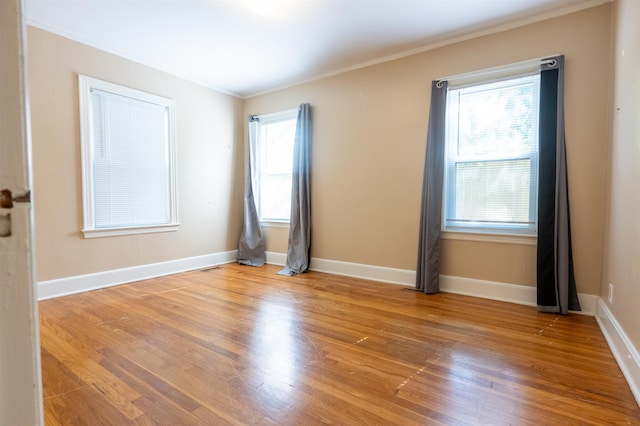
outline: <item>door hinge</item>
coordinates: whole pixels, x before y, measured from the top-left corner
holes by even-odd
[[[10,209],[13,208],[13,203],[31,203],[31,193],[32,192],[28,191],[24,194],[13,197],[11,191],[7,189],[0,190],[0,208]]]

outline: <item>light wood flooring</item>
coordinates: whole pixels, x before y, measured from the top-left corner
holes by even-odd
[[[293,277],[274,275],[279,268],[272,266],[257,268],[230,264],[206,271],[194,271],[40,302],[41,334],[45,416],[47,425],[105,425],[150,424],[173,425],[271,424],[410,425],[414,424],[453,425],[640,425],[640,411],[593,317],[578,315],[561,316],[536,313],[535,308],[444,293],[431,295],[408,291],[399,286],[312,272]]]

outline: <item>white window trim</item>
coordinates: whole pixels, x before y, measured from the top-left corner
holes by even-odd
[[[299,108],[286,110],[277,112],[258,115],[257,117],[260,124],[270,124],[293,119],[296,119],[298,114]],[[259,223],[261,227],[276,228],[289,228],[290,224],[290,220],[266,219],[262,219],[259,212]],[[260,192],[258,196],[262,196]],[[259,173],[259,166],[257,170]]]
[[[452,196],[453,191],[449,186],[452,180],[453,170],[447,169],[446,164],[448,160],[447,150],[449,149],[448,137],[445,138],[445,161],[443,189],[442,218],[441,230],[443,237],[446,233],[448,239],[496,242],[506,242],[510,238],[523,239],[520,241],[529,241],[537,238],[537,225],[538,221],[537,214],[538,169],[539,146],[537,151],[526,154],[506,157],[498,160],[507,160],[528,159],[532,162],[531,171],[531,181],[536,181],[536,191],[530,195],[530,204],[529,209],[535,211],[536,221],[532,226],[524,226],[520,227],[508,225],[503,226],[495,224],[488,226],[466,226],[454,224],[447,226],[447,197]],[[539,74],[539,64],[532,61],[530,69],[519,68],[515,71],[505,67],[501,72],[499,67],[490,70],[493,75],[489,77],[485,74],[479,73],[470,77],[462,74],[457,81],[451,82],[448,86],[448,91],[520,78]],[[473,159],[477,161],[496,161],[495,157],[490,159]],[[449,96],[447,92],[447,105]]]
[[[83,227],[82,231],[85,238],[109,237],[114,236],[176,231],[180,225],[178,215],[177,196],[177,164],[175,126],[175,101],[167,98],[78,74],[79,90],[82,170],[83,184]],[[93,124],[92,119],[90,94],[92,88],[151,103],[162,106],[167,109],[169,122],[167,131],[169,155],[169,193],[170,219],[168,224],[122,227],[96,228],[94,207],[95,201],[93,186],[94,179],[93,164],[95,146],[92,135]]]
[[[270,220],[261,220],[260,222],[260,226],[270,228],[287,228],[287,230],[290,226],[290,221],[286,221],[284,220],[280,221]]]
[[[259,122],[266,124],[293,119],[293,118],[297,118],[298,108],[291,109],[272,113],[257,115]]]
[[[465,230],[453,231],[448,230],[446,231],[442,231],[441,236],[442,239],[464,241],[484,242],[493,243],[503,243],[517,245],[537,245],[537,235],[515,234],[503,234],[482,232],[470,232]]]

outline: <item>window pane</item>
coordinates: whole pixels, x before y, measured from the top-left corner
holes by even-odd
[[[531,76],[510,81],[507,88],[504,82],[483,85],[459,90],[459,122],[457,152],[459,156],[484,155],[489,154],[493,156],[508,155],[527,153],[537,149],[537,110],[538,100],[537,85]]]
[[[290,219],[291,197],[291,189],[293,162],[293,155],[297,113],[294,111],[293,118],[271,122],[260,122],[259,152],[260,164],[258,165],[259,171],[259,186],[258,207],[260,219],[264,221],[275,220],[286,221]]]
[[[296,120],[290,120],[282,122],[270,124],[265,126],[266,160],[266,168],[265,172],[268,174],[291,174],[292,170],[293,154],[293,143],[295,136],[295,132]]]
[[[262,220],[288,220],[290,216],[291,202],[291,174],[286,175],[277,175],[265,176],[261,185],[261,205],[260,211]]]
[[[456,165],[455,170],[456,193],[455,200],[455,214],[450,220],[469,222],[516,223],[525,224],[529,222],[530,159],[521,160],[486,162],[461,163]]]

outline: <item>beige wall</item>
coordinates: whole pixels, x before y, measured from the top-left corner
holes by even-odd
[[[38,280],[42,281],[226,251],[236,249],[242,220],[242,167],[243,112],[241,100],[191,83],[150,68],[52,34],[30,26],[28,32],[30,95],[33,145],[37,264]],[[178,181],[180,228],[175,232],[90,239],[84,239],[80,231],[82,227],[82,194],[77,77],[78,73],[175,99],[177,113]]]
[[[314,124],[313,169],[313,257],[414,270],[417,256],[418,220],[431,79],[559,53],[566,55],[566,126],[573,236],[577,284],[580,293],[599,294],[600,286],[604,223],[606,162],[610,141],[608,114],[611,25],[611,4],[601,6],[508,31],[486,36],[248,99],[245,103],[245,114],[261,114],[292,108],[303,102],[312,103]],[[535,246],[528,245],[452,240],[443,240],[442,274],[526,285],[535,285]],[[286,230],[273,228],[266,231],[268,251],[286,252]]]
[[[613,139],[611,157],[610,203],[607,246],[608,250],[605,259],[605,271],[602,282],[601,295],[604,300],[608,300],[608,283],[614,284],[614,292],[613,303],[607,305],[636,348],[640,348],[640,327],[638,309],[640,302],[640,71],[640,3],[636,0],[617,0],[616,5],[615,81],[613,117]]]

